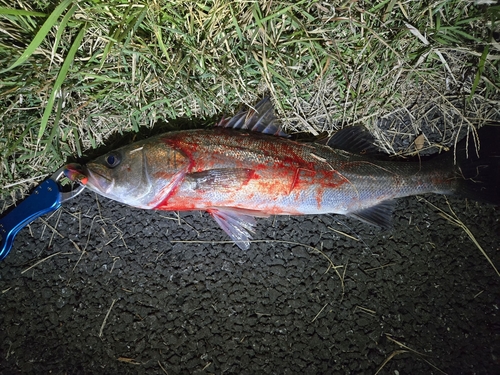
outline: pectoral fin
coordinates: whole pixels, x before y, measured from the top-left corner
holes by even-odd
[[[221,188],[226,189],[232,189],[239,188],[247,183],[254,175],[254,170],[242,168],[228,168],[226,169],[223,168],[219,169],[213,169],[205,171],[187,174],[185,180],[190,183],[191,183],[194,189],[209,190]]]
[[[250,210],[245,210],[234,208],[212,208],[206,211],[208,211],[219,225],[230,237],[235,243],[239,247],[243,250],[247,250],[250,246],[251,234],[254,233],[253,227],[256,223],[255,216],[261,216],[263,215],[257,212],[253,215],[254,212]]]

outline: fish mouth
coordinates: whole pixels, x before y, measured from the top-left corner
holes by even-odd
[[[89,189],[99,193],[106,193],[112,188],[113,184],[113,180],[107,176],[99,167],[100,166],[91,164],[89,165],[83,165],[82,170],[83,174],[88,178],[86,185]]]
[[[77,163],[69,163],[71,164],[67,164],[64,168],[64,175],[70,180],[74,182],[78,182],[82,185],[86,185],[88,180],[87,176],[84,171],[82,165]]]

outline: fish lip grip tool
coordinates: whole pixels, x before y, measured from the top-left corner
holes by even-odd
[[[0,261],[4,259],[9,253],[13,245],[14,239],[18,232],[27,225],[39,217],[56,210],[66,201],[73,198],[82,192],[85,186],[81,184],[74,189],[68,192],[63,192],[61,185],[58,182],[65,173],[67,167],[65,166],[56,171],[51,177],[43,182],[25,199],[0,219]]]

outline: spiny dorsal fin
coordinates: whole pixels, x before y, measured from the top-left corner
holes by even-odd
[[[227,119],[222,119],[216,126],[227,128],[249,130],[266,134],[271,134],[286,137],[290,136],[282,131],[274,112],[274,106],[268,97],[264,97],[255,107],[240,112],[231,118]]]
[[[326,143],[329,147],[342,150],[361,155],[372,155],[381,154],[380,149],[375,144],[374,136],[363,126],[350,126],[336,132]]]

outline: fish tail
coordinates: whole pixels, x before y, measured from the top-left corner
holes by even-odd
[[[463,179],[458,187],[457,194],[475,200],[500,205],[500,124],[495,125],[487,125],[477,131],[479,148],[470,134],[457,145],[456,152],[458,172]]]

